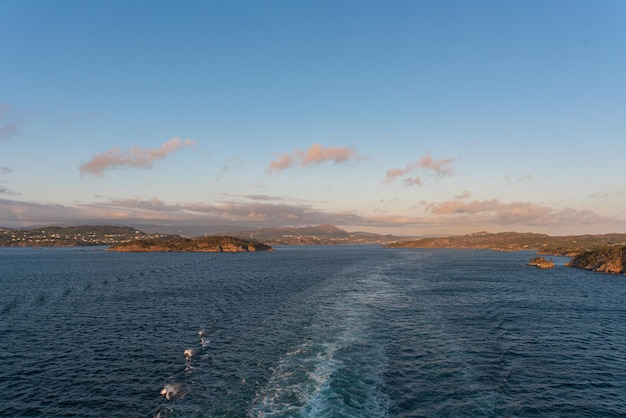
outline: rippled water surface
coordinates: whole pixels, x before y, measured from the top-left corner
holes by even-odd
[[[626,416],[626,278],[565,268],[561,258],[553,270],[543,271],[524,265],[534,254],[465,250],[394,250],[365,246],[283,247],[272,253],[228,254],[112,253],[99,249],[0,249],[0,416],[276,417]],[[159,393],[168,384],[170,400]],[[187,348],[194,350],[188,361],[183,354]]]

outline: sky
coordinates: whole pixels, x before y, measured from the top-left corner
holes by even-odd
[[[318,0],[314,1],[0,0],[0,226],[19,227],[56,224],[183,225],[257,227],[332,224],[348,230],[416,236],[512,231],[546,233],[551,235],[626,232],[626,4],[623,0],[429,1]]]

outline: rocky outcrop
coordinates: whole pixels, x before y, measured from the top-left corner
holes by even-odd
[[[550,269],[554,267],[554,263],[552,260],[548,260],[543,257],[535,257],[529,261],[528,265],[530,266],[534,266],[540,269]]]
[[[625,274],[624,267],[626,259],[626,246],[606,246],[583,252],[576,256],[569,262],[565,265],[572,267],[599,272],[617,274]]]
[[[262,243],[228,236],[211,236],[200,238],[180,238],[160,239],[138,240],[118,244],[110,247],[109,251],[126,252],[244,252],[273,251],[272,247]]]

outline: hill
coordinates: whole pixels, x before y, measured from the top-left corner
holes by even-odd
[[[625,273],[626,257],[626,246],[604,246],[583,252],[572,259],[567,265],[568,266],[599,272],[619,274]]]
[[[344,244],[386,244],[401,239],[390,235],[384,235],[362,232],[348,232],[329,224],[322,224],[324,225],[301,227],[277,227],[248,230],[244,230],[228,232],[227,235],[244,238],[245,237],[255,239],[270,244],[293,245],[305,245]]]
[[[102,225],[97,225],[93,226],[74,226],[66,227],[52,226],[40,227],[29,229],[13,229],[0,227],[0,246],[23,247],[56,247],[79,246],[110,245],[137,239],[158,238],[167,237],[163,234],[147,234],[131,227]]]
[[[271,247],[265,244],[248,240],[227,236],[211,236],[199,238],[187,238],[179,237],[160,239],[145,239],[135,240],[114,245],[109,248],[110,251],[125,252],[245,252],[272,251]]]
[[[551,236],[544,234],[510,232],[498,233],[480,232],[466,235],[400,241],[388,244],[389,248],[462,248],[489,249],[505,251],[534,250],[544,254],[568,256],[572,257],[586,251],[602,246],[626,245],[626,234],[583,235],[571,236]]]

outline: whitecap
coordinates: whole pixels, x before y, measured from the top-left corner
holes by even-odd
[[[180,382],[166,384],[161,391],[160,394],[164,396],[167,400],[180,399],[184,398],[190,391],[189,387],[186,383]]]

